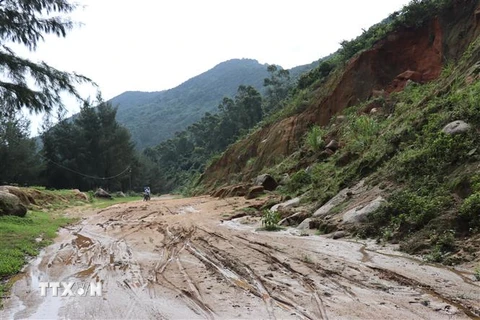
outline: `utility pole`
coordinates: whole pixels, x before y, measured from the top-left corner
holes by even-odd
[[[130,189],[128,190],[132,191],[132,170],[130,166],[129,171],[129,181]]]

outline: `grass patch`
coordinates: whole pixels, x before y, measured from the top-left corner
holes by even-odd
[[[65,217],[57,213],[50,213],[38,211],[29,211],[25,217],[7,216],[0,216],[0,280],[2,280],[0,284],[0,297],[3,297],[10,287],[4,280],[20,271],[26,262],[28,257],[32,257],[38,255],[40,249],[52,243],[57,234],[56,233],[59,228],[77,220]]]
[[[138,196],[132,196],[128,197],[123,197],[110,199],[96,198],[93,199],[91,204],[93,208],[102,209],[116,204],[134,201],[138,201],[143,199],[142,197]]]
[[[21,191],[33,198],[36,204],[31,204],[25,217],[7,216],[0,216],[0,308],[1,306],[1,298],[6,295],[11,285],[7,279],[19,272],[27,262],[29,258],[37,256],[41,249],[51,244],[56,236],[58,229],[69,224],[75,223],[77,219],[66,217],[62,214],[62,210],[69,207],[88,204],[88,202],[79,200],[71,190],[47,190],[42,187],[34,187],[30,188],[21,188]],[[90,205],[94,208],[101,209],[115,204],[143,199],[139,195],[134,197],[116,198],[111,200],[105,199],[92,199]]]

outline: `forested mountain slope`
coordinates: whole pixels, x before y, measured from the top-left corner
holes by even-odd
[[[118,106],[117,121],[129,129],[137,148],[141,150],[145,147],[155,145],[174,136],[175,132],[181,131],[198,120],[207,112],[215,113],[224,96],[232,97],[240,85],[251,85],[259,91],[263,90],[264,79],[268,77],[267,65],[262,65],[258,61],[250,59],[233,59],[221,63],[209,70],[191,79],[172,89],[158,92],[126,92],[110,100],[114,106]],[[292,69],[292,78],[297,77],[302,72],[310,70],[319,63],[314,63]]]

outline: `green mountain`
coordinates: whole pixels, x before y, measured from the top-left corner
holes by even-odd
[[[109,100],[114,106],[118,106],[117,121],[130,130],[133,139],[138,149],[156,145],[163,141],[173,137],[175,133],[181,131],[198,120],[207,112],[216,113],[217,107],[225,96],[232,97],[240,85],[250,85],[261,92],[263,88],[263,80],[269,76],[266,64],[260,64],[257,60],[249,59],[233,59],[221,63],[209,70],[191,79],[172,89],[156,92],[147,92],[131,91],[125,92]],[[291,70],[292,79],[296,78],[302,73],[315,67],[319,62],[314,62],[307,65],[296,67]]]

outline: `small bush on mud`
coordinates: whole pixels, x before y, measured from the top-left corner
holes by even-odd
[[[268,231],[274,231],[280,229],[279,225],[278,224],[281,218],[278,212],[274,212],[270,210],[264,210],[263,216],[262,219],[262,226]]]

